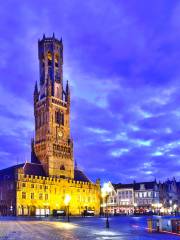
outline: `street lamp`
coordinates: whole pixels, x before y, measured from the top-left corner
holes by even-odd
[[[71,196],[68,194],[66,194],[64,201],[66,207],[67,207],[68,221],[69,222],[70,222],[69,213],[69,202],[70,204]]]
[[[101,188],[102,193],[102,197],[105,198],[106,206],[106,228],[109,228],[109,223],[108,212],[108,208],[107,203],[108,197],[110,193],[112,190],[111,185],[110,187],[110,182],[106,183],[104,183],[102,189]]]
[[[174,204],[173,207],[175,215],[176,215],[177,204]]]
[[[11,204],[10,209],[11,215],[13,215],[13,206]]]
[[[135,214],[137,206],[137,203],[134,203],[134,214]]]
[[[173,214],[172,213],[172,199],[170,199],[169,202],[169,213]]]

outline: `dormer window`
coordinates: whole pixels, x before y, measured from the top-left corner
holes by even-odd
[[[140,189],[142,190],[146,189],[145,188],[144,184],[140,184]]]

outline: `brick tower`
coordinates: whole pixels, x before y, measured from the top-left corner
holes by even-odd
[[[36,82],[34,93],[34,105],[35,127],[35,137],[32,142],[32,162],[38,162],[42,164],[47,176],[51,176],[74,179],[74,171],[73,148],[73,142],[70,136],[70,92],[68,82],[66,84],[65,92],[63,89],[63,45],[62,41],[55,38],[54,33],[52,37],[48,38],[44,36],[38,43],[39,68],[40,72],[40,81],[39,88]]]

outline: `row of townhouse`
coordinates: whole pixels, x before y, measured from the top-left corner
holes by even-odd
[[[112,214],[124,214],[143,213],[154,212],[158,213],[178,211],[180,206],[180,183],[174,179],[172,180],[168,180],[163,183],[159,183],[155,180],[150,182],[134,182],[131,184],[113,184],[109,182],[109,186],[111,190],[108,194],[106,198],[102,198],[102,211],[105,212],[107,211]]]

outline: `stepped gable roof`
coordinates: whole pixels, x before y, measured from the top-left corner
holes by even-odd
[[[74,180],[78,181],[87,182],[91,182],[84,173],[80,170],[76,168],[75,167],[74,174]]]
[[[120,183],[116,184],[112,184],[115,189],[115,190],[120,189],[133,188],[133,184],[123,184]]]
[[[42,164],[32,163],[26,162],[23,167],[24,173],[24,174],[28,175],[41,176],[46,176],[46,175],[43,168]]]

